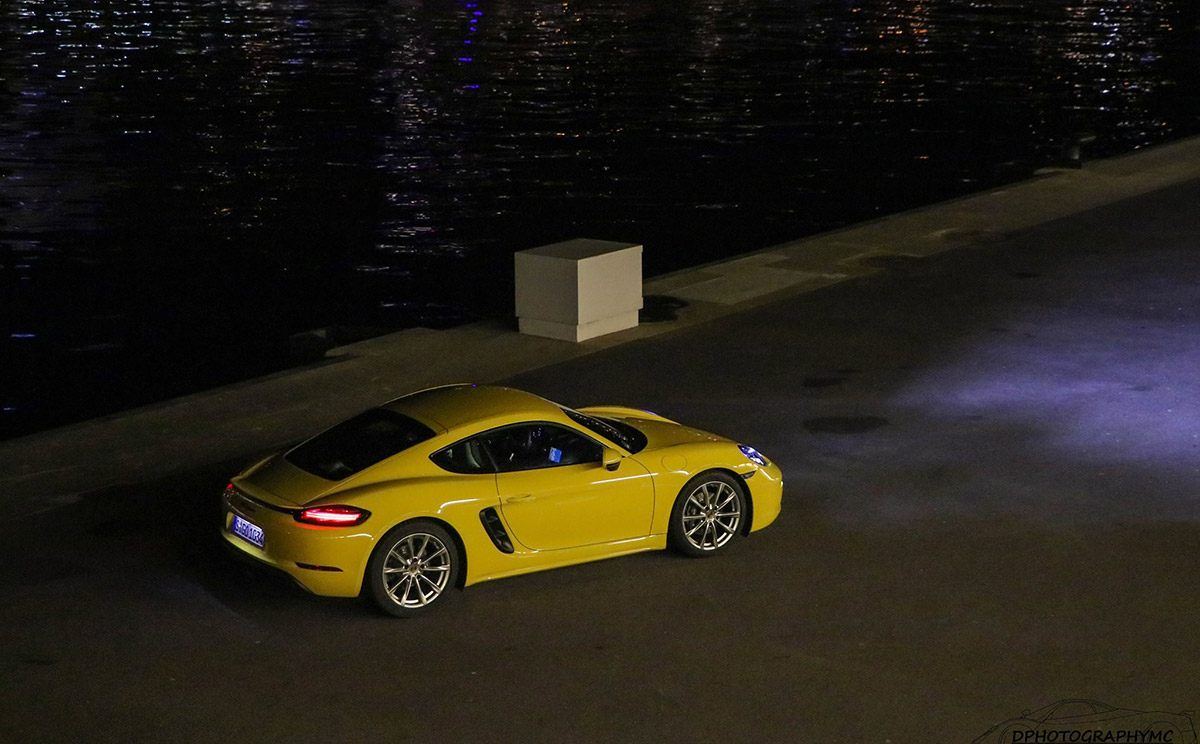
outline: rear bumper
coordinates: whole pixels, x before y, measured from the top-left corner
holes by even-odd
[[[264,507],[254,508],[244,504],[236,507],[225,500],[221,533],[228,544],[241,554],[285,573],[310,592],[323,596],[352,597],[360,593],[367,558],[373,546],[373,537],[357,528],[318,527],[301,524],[295,521],[290,514]],[[263,547],[258,547],[231,531],[232,518],[235,513],[262,529],[264,534]]]

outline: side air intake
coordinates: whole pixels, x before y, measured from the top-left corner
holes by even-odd
[[[514,547],[495,508],[488,507],[480,512],[480,518],[485,530],[497,548],[503,553],[510,554],[514,552]]]

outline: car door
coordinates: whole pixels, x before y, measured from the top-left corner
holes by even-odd
[[[517,541],[533,550],[554,550],[646,536],[649,532],[654,506],[653,484],[649,472],[634,460],[625,457],[612,472],[603,465],[603,445],[577,431],[557,424],[536,422],[507,427],[483,435],[483,441],[497,467],[497,486],[504,518]]]

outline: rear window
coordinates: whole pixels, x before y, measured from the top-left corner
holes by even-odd
[[[285,457],[290,463],[310,473],[332,481],[343,480],[385,459],[434,436],[435,432],[425,425],[399,413],[381,409],[372,409],[337,425],[293,449]]]

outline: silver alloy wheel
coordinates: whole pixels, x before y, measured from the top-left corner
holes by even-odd
[[[711,480],[701,484],[689,494],[684,504],[681,516],[684,538],[694,547],[703,551],[715,550],[726,544],[737,532],[741,518],[741,505],[738,493],[732,486],[722,480]]]
[[[452,567],[452,556],[446,545],[437,536],[423,532],[414,532],[403,537],[394,544],[385,558],[382,571],[386,591],[395,603],[406,608],[424,607],[439,597],[448,585]]]

